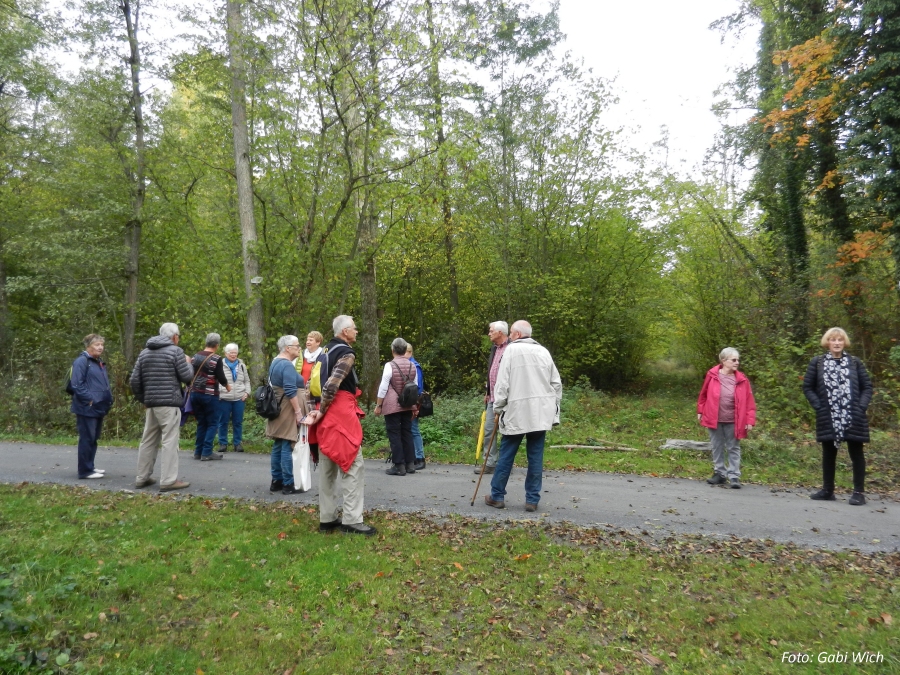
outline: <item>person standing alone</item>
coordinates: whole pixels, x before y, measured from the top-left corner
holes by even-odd
[[[78,433],[78,478],[83,479],[97,479],[104,478],[105,471],[96,469],[94,463],[99,438],[101,433],[103,420],[111,408],[113,399],[106,367],[101,358],[105,344],[104,338],[96,334],[90,334],[84,338],[85,349],[75,360],[72,365],[71,386],[74,391],[70,411],[75,414]]]

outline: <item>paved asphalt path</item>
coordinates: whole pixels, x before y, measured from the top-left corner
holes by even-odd
[[[365,508],[442,515],[453,514],[488,519],[500,519],[566,521],[583,526],[615,527],[657,536],[688,533],[720,537],[762,538],[814,548],[892,551],[900,549],[900,503],[873,495],[866,506],[850,507],[845,493],[835,502],[815,502],[808,499],[809,490],[747,485],[740,490],[709,486],[705,481],[582,472],[545,470],[542,497],[537,513],[524,512],[524,469],[516,468],[510,478],[505,510],[486,507],[482,498],[490,491],[489,476],[483,479],[475,506],[470,506],[476,478],[472,466],[429,464],[425,470],[405,477],[385,476],[385,463],[367,459]],[[100,447],[95,465],[108,471],[104,480],[77,480],[75,447],[3,441],[0,445],[0,483],[28,482],[79,485],[101,490],[133,490],[138,450],[131,448]],[[180,479],[191,481],[190,494],[317,504],[317,474],[310,492],[290,497],[269,494],[269,455],[227,453],[223,461],[201,462],[192,459],[192,453],[180,452]],[[145,491],[156,492],[156,485]]]

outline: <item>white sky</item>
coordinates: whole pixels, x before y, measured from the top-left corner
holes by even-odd
[[[649,154],[653,143],[662,138],[661,127],[667,125],[669,133],[668,167],[696,176],[720,123],[710,111],[716,88],[732,79],[734,70],[755,60],[757,31],[748,29],[743,36],[728,35],[722,44],[720,32],[707,27],[714,21],[737,10],[740,0],[642,0],[638,1],[584,0],[560,0],[561,30],[567,35],[564,47],[578,57],[597,75],[613,80],[620,103],[609,111],[606,121],[608,127],[626,129],[626,141],[637,150]],[[750,112],[739,113],[731,120],[746,119]]]

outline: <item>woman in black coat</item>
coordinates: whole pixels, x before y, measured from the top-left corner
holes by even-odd
[[[849,338],[844,330],[838,327],[827,330],[821,341],[822,347],[828,350],[825,354],[815,357],[810,363],[804,378],[803,389],[806,397],[816,412],[816,440],[822,444],[823,454],[823,488],[810,497],[814,500],[835,500],[834,491],[835,466],[838,446],[845,440],[852,463],[854,488],[849,504],[862,505],[867,502],[864,495],[865,465],[863,444],[870,441],[866,411],[872,398],[873,388],[865,366],[860,359],[846,353],[843,349],[850,346]]]

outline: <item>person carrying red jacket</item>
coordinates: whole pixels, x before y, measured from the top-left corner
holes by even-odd
[[[747,433],[756,423],[756,406],[749,380],[739,370],[739,352],[729,347],[719,352],[720,364],[710,369],[707,373],[697,403],[698,422],[709,430],[714,470],[712,477],[706,482],[714,486],[729,483],[732,489],[740,489],[740,439],[747,437]],[[725,461],[726,451],[728,463],[727,469]]]

